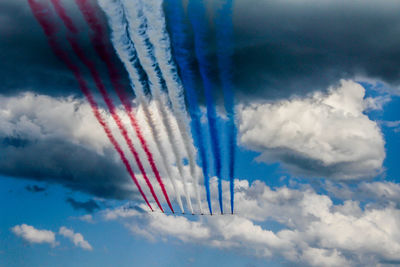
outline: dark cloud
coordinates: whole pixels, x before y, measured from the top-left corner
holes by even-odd
[[[70,89],[75,87],[73,79],[66,69],[53,54],[41,29],[31,13],[27,1],[19,0],[14,1],[3,1],[0,5],[0,18],[3,23],[0,27],[2,37],[0,41],[0,48],[3,52],[0,56],[0,78],[3,82],[0,86],[1,93],[11,93],[22,90],[26,90],[33,87],[35,91],[42,93],[47,92],[59,93],[59,91],[68,88]]]
[[[70,197],[65,200],[76,210],[83,210],[89,213],[91,213],[98,209],[100,209],[100,207],[97,203],[97,202],[93,200],[83,201],[78,201]]]
[[[400,7],[396,0],[380,1],[368,0],[361,2],[357,1],[333,0],[323,2],[316,0],[284,1],[274,0],[270,1],[238,0],[235,4],[233,15],[235,34],[234,77],[239,97],[263,96],[272,98],[277,97],[286,97],[293,93],[303,94],[311,90],[324,89],[339,79],[363,75],[382,80],[394,86],[399,84],[400,40]],[[0,57],[0,78],[2,82],[0,89],[1,93],[11,93],[28,88],[47,94],[79,94],[75,81],[69,72],[53,54],[40,27],[32,15],[26,1],[22,0],[8,0],[0,2],[0,35],[0,48],[3,52]],[[66,7],[76,23],[82,31],[81,38],[87,52],[95,58],[88,39],[88,29],[73,1],[65,1]],[[119,63],[126,83],[126,74]],[[210,7],[216,6],[210,0]],[[210,8],[211,19],[214,10]],[[210,42],[211,51],[215,46]]]
[[[28,185],[24,188],[28,191],[34,193],[38,193],[43,192],[47,190],[47,188],[38,186],[39,185]]]
[[[340,79],[363,75],[379,79],[397,86],[399,82],[400,42],[400,6],[397,1],[347,1],[343,0],[327,1],[310,0],[290,1],[261,1],[237,1],[234,16],[236,35],[235,72],[236,83],[240,90],[247,94],[256,93],[271,97],[278,96],[284,96],[292,92],[306,92],[310,90],[323,89]]]
[[[286,97],[294,93],[303,94],[313,90],[321,90],[335,83],[341,78],[349,78],[359,74],[382,80],[394,86],[399,85],[400,39],[400,7],[395,0],[381,1],[367,0],[362,2],[358,1],[332,0],[322,2],[317,0],[281,1],[237,0],[233,14],[235,33],[234,75],[238,98],[243,98],[264,96],[269,98]],[[0,3],[0,48],[3,52],[0,57],[0,78],[2,82],[0,89],[1,93],[14,93],[29,88],[38,92],[55,95],[60,94],[80,94],[75,81],[71,74],[53,54],[40,27],[32,15],[26,0],[7,0]],[[63,1],[81,32],[82,44],[89,55],[96,58],[90,46],[87,27],[79,11],[73,2]],[[210,26],[215,12],[215,3],[209,0]],[[125,84],[128,84],[126,74],[116,57],[116,61],[119,65]],[[214,49],[211,26],[210,53]],[[211,66],[214,70],[217,62],[212,62]],[[105,78],[104,68],[99,64]]]
[[[80,91],[73,75],[59,59],[54,54],[48,43],[41,27],[34,17],[26,0],[7,0],[0,3],[0,21],[2,25],[0,27],[0,50],[3,51],[0,55],[0,81],[1,79],[0,90],[0,94],[14,94],[26,91],[34,91],[38,93],[56,96],[73,95],[82,95]],[[80,44],[88,57],[96,63],[99,71],[104,78],[106,85],[109,85],[105,68],[93,50],[90,41],[89,34],[90,32],[81,14],[73,1],[64,1],[64,4],[69,14],[81,32],[79,36],[80,40]],[[83,73],[89,83],[94,87],[88,71],[77,60],[65,39],[65,29],[61,21],[54,16],[57,26],[60,30],[59,39],[63,46],[69,53],[74,61],[80,66]],[[121,72],[122,82],[125,86],[128,93],[131,92],[125,71],[116,55],[114,62]],[[103,14],[99,12],[100,17]],[[112,47],[110,52],[113,53]]]
[[[133,198],[134,185],[130,186],[125,186],[131,182],[127,176],[122,165],[112,160],[114,155],[112,150],[107,151],[104,155],[100,155],[93,151],[66,141],[54,139],[56,140],[34,141],[23,147],[18,147],[10,145],[1,145],[0,148],[2,152],[0,156],[0,172],[2,175],[61,184],[72,189],[92,194],[96,196],[108,198],[125,199]]]
[[[328,86],[337,84],[338,80],[342,78],[353,78],[357,76],[366,76],[384,81],[394,86],[399,85],[400,39],[400,6],[396,0],[382,1],[371,0],[361,1],[330,0],[326,1],[312,0],[283,1],[277,0],[237,0],[233,12],[235,34],[234,77],[238,97],[242,99],[259,97],[276,98],[287,97],[293,94],[304,94],[314,90],[325,90]],[[217,2],[209,0],[211,6],[215,6]],[[210,43],[211,52],[215,47]],[[210,65],[215,68],[216,62]]]

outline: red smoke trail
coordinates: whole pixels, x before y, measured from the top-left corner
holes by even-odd
[[[65,51],[60,46],[57,41],[57,31],[58,31],[48,16],[49,7],[42,3],[37,2],[34,0],[28,0],[28,2],[34,15],[44,31],[52,50],[74,75],[79,85],[80,89],[87,99],[96,118],[103,128],[108,138],[120,156],[125,167],[146,203],[153,212],[153,210],[149,202],[137,180],[133,171],[124,153],[112,133],[108,125],[101,115],[98,109],[98,106],[81,74],[79,69],[70,59]]]
[[[72,21],[67,15],[59,0],[51,0],[58,14],[63,21],[69,32],[68,36],[67,38],[71,46],[78,57],[89,70],[95,82],[96,86],[100,92],[110,112],[126,142],[137,163],[138,166],[159,208],[163,211],[163,209],[157,197],[153,187],[150,181],[147,176],[146,172],[140,159],[139,155],[136,150],[126,128],[125,127],[116,111],[115,106],[106,89],[102,81],[94,63],[87,57],[84,52],[79,45],[75,35],[78,31]]]
[[[105,31],[96,14],[96,10],[88,0],[75,0],[81,11],[85,19],[94,33],[92,39],[92,43],[101,60],[106,64],[112,84],[121,102],[122,102],[129,117],[132,125],[136,133],[147,156],[149,162],[159,184],[169,207],[174,214],[174,211],[159,172],[157,168],[152,154],[149,149],[146,141],[142,133],[132,110],[132,106],[127,97],[120,82],[119,72],[113,63],[112,56],[109,52],[112,48],[108,46]],[[54,2],[59,2],[59,0],[51,0]],[[68,20],[66,20],[66,24],[68,24]]]

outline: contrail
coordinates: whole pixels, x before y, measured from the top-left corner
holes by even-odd
[[[233,214],[234,210],[234,176],[235,160],[236,134],[234,104],[234,99],[232,77],[233,36],[232,13],[233,0],[226,0],[222,2],[222,7],[218,12],[216,20],[217,46],[218,54],[217,52],[219,75],[221,81],[224,97],[224,104],[228,119],[227,127],[228,139],[228,175],[230,182],[231,213]]]
[[[68,19],[65,11],[58,0],[51,0],[54,6],[56,11],[60,16],[68,30],[67,39],[70,45],[77,56],[81,61],[89,70],[98,90],[101,94],[113,118],[119,129],[131,152],[134,157],[137,164],[153,197],[157,204],[159,208],[163,211],[163,209],[159,201],[152,185],[148,177],[140,159],[139,155],[136,150],[130,137],[127,130],[121,120],[121,119],[117,113],[115,106],[106,89],[102,81],[94,63],[86,56],[84,51],[79,45],[76,35],[78,31],[71,19]]]
[[[68,55],[59,44],[57,38],[58,30],[54,25],[54,19],[49,12],[50,8],[49,6],[34,0],[27,0],[35,17],[41,26],[48,40],[50,46],[56,55],[66,66],[73,74],[79,85],[80,89],[87,99],[96,118],[105,132],[109,140],[112,144],[119,155],[125,167],[138,189],[149,208],[153,211],[153,210],[138,181],[124,153],[112,133],[110,128],[102,116],[98,108],[98,106],[85,81],[79,69],[70,59]]]
[[[148,26],[138,1],[122,0],[122,2],[126,12],[126,18],[128,22],[128,32],[130,37],[133,41],[138,52],[138,56],[142,66],[148,76],[152,95],[157,107],[157,109],[165,127],[169,141],[176,159],[176,165],[183,180],[184,190],[189,210],[193,213],[189,191],[187,187],[187,183],[186,176],[183,169],[182,160],[179,149],[176,143],[171,125],[170,119],[169,119],[165,105],[166,101],[165,96],[162,91],[162,83],[160,69],[154,57],[152,46],[147,35],[146,29]]]
[[[221,159],[220,148],[217,125],[217,116],[216,109],[213,97],[213,92],[215,88],[211,79],[210,66],[207,54],[207,43],[205,42],[206,28],[205,24],[207,20],[205,16],[205,12],[203,2],[199,0],[189,1],[188,11],[190,20],[193,28],[194,34],[195,52],[197,59],[201,77],[203,82],[206,101],[207,112],[207,116],[209,124],[209,129],[211,140],[211,146],[214,157],[216,175],[218,179],[219,204],[221,213],[223,213],[222,183],[221,176]]]
[[[210,214],[213,214],[211,202],[208,169],[208,164],[205,147],[205,141],[201,126],[201,114],[198,101],[191,59],[190,58],[190,52],[186,43],[186,29],[183,21],[184,15],[182,3],[180,0],[169,0],[167,6],[169,15],[168,18],[171,22],[170,26],[171,34],[171,39],[173,47],[174,56],[179,67],[183,85],[184,85],[188,104],[188,110],[191,117],[191,123],[193,131],[194,140],[197,144],[199,151],[206,192],[207,201]]]
[[[193,144],[189,127],[189,119],[186,111],[184,95],[184,90],[171,54],[170,39],[166,27],[165,16],[162,7],[163,0],[146,0],[142,2],[144,14],[149,24],[151,23],[147,30],[150,41],[153,45],[155,58],[156,58],[168,90],[169,99],[171,100],[172,108],[178,124],[179,129],[189,161],[190,171],[191,175],[194,179],[194,184],[200,212],[203,213],[202,209],[199,186],[198,185],[198,175],[196,169],[196,151]]]
[[[161,145],[159,130],[154,119],[154,117],[149,108],[145,93],[146,84],[139,72],[141,66],[138,59],[136,50],[133,43],[129,37],[127,30],[128,27],[123,8],[119,0],[99,0],[99,4],[107,16],[112,33],[112,42],[117,53],[124,65],[129,75],[132,87],[139,103],[143,109],[145,117],[151,131],[152,136],[161,155],[161,158],[168,176],[172,183],[180,209],[183,213],[184,211],[178,186],[176,180],[173,176],[170,164],[167,160],[167,153],[162,144]]]
[[[120,82],[119,71],[114,65],[108,44],[106,37],[105,29],[96,15],[96,10],[88,0],[75,0],[83,14],[87,22],[94,33],[92,40],[93,45],[97,53],[107,67],[112,84],[120,100],[124,107],[143,149],[145,152],[153,172],[158,182],[169,207],[173,213],[174,212],[168,195],[161,177],[156,165],[152,154],[142,133],[135,117],[133,113],[131,104],[127,98]]]

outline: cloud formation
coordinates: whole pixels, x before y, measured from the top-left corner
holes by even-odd
[[[367,205],[363,206],[357,201],[348,200],[336,205],[329,196],[316,193],[313,189],[307,186],[297,189],[282,187],[272,189],[259,180],[250,185],[247,181],[237,181],[236,192],[237,215],[233,216],[201,216],[194,218],[168,215],[157,213],[138,212],[127,207],[121,207],[114,210],[110,209],[100,212],[100,218],[119,220],[136,236],[140,235],[149,240],[166,240],[177,239],[184,243],[188,242],[223,249],[228,249],[251,255],[269,259],[273,257],[281,257],[290,262],[307,266],[374,266],[386,262],[400,262],[400,233],[399,228],[400,211],[392,200],[381,206]],[[367,185],[378,189],[381,184],[378,182]]]
[[[397,45],[400,41],[399,27],[400,23],[400,8],[396,0],[379,1],[371,0],[360,1],[329,0],[322,3],[317,0],[303,0],[284,2],[277,0],[267,1],[237,0],[234,6],[233,15],[235,36],[234,75],[238,100],[263,97],[270,99],[285,98],[294,94],[303,95],[311,91],[323,90],[336,83],[339,79],[363,76],[383,81],[394,87],[399,86],[398,67],[400,56]],[[33,17],[25,0],[5,0],[0,3],[0,29],[3,37],[0,41],[0,49],[7,52],[2,57],[0,64],[0,78],[3,82],[0,86],[0,91],[5,94],[13,94],[26,90],[27,85],[35,92],[54,95],[78,95],[79,91],[73,77],[52,53],[38,24]],[[66,8],[80,30],[82,28],[81,42],[87,54],[91,56],[87,28],[74,2],[65,1]],[[212,17],[217,6],[214,1],[209,0],[210,16]],[[212,36],[209,36],[210,48],[213,48]],[[125,72],[121,66],[121,73]]]
[[[83,210],[89,213],[91,213],[100,208],[96,201],[92,200],[93,199],[86,201],[78,201],[70,197],[68,197],[66,201],[76,210]]]
[[[369,0],[364,1],[326,0],[322,2],[318,0],[263,1],[253,0],[240,0],[235,2],[233,13],[236,40],[235,63],[235,81],[238,88],[238,94],[245,98],[252,96],[256,98],[263,96],[267,98],[285,98],[293,94],[302,95],[315,90],[323,90],[335,84],[341,79],[353,79],[360,76],[368,77],[387,82],[390,86],[399,87],[399,68],[400,54],[396,44],[400,43],[400,36],[399,31],[400,19],[398,15],[400,8],[396,0],[381,1]]]
[[[341,85],[336,88],[330,88],[327,93],[316,92],[307,97],[272,102],[256,103],[238,108],[240,141],[245,146],[261,153],[257,160],[267,162],[280,162],[295,175],[332,178],[344,180],[374,177],[382,171],[382,164],[385,157],[384,140],[381,131],[376,122],[372,121],[364,113],[365,109],[371,105],[371,100],[364,102],[365,89],[360,85],[352,81],[341,81]]]
[[[3,82],[0,86],[0,90],[2,94],[11,95],[29,90],[48,95],[57,96],[81,95],[80,91],[73,75],[59,59],[54,54],[48,44],[45,36],[40,26],[34,17],[26,0],[5,0],[0,3],[0,31],[3,37],[0,41],[0,50],[7,51],[2,58],[0,65],[0,78]],[[101,64],[91,52],[92,50],[89,38],[89,33],[87,25],[77,7],[74,1],[65,1],[64,5],[66,6],[68,13],[82,33],[80,37],[81,44],[87,55],[93,58],[97,65],[103,77],[107,76]],[[115,64],[120,68],[121,74],[125,72],[116,57]],[[63,26],[60,21],[56,21],[57,25],[61,30]],[[84,72],[85,77],[90,77],[89,72]],[[71,52],[71,59],[76,59]],[[68,50],[68,45],[64,47]],[[64,38],[61,34],[60,39]],[[130,90],[126,91],[129,95]]]
[[[93,250],[92,246],[90,245],[88,241],[86,241],[82,235],[83,234],[77,233],[76,233],[71,229],[68,228],[64,226],[61,226],[59,230],[59,234],[70,240],[76,247],[79,247],[85,250]]]
[[[399,133],[400,131],[400,121],[386,121],[382,122],[382,125],[387,127],[393,129],[393,130],[395,133]]]
[[[117,156],[108,141],[103,131],[94,117],[88,104],[79,99],[68,97],[53,97],[31,93],[25,93],[20,95],[7,97],[0,95],[0,145],[2,152],[0,156],[0,174],[9,176],[25,178],[61,184],[72,189],[87,192],[100,197],[125,198],[135,197],[135,188],[126,174]]]
[[[16,236],[20,237],[29,243],[34,244],[41,244],[45,243],[49,244],[54,247],[54,246],[58,245],[58,242],[56,242],[55,233],[49,230],[43,230],[37,229],[32,226],[25,224],[20,224],[22,225],[17,225],[10,229]]]
[[[20,224],[22,225],[17,225],[11,228],[11,230],[16,236],[20,237],[25,241],[31,244],[42,244],[46,243],[52,245],[50,246],[54,247],[60,244],[56,239],[56,233],[50,230],[38,229],[32,226],[25,224]],[[75,233],[72,229],[62,226],[59,230],[58,234],[66,238],[72,242],[75,246],[81,248],[85,250],[93,250],[93,249],[89,242],[84,239],[83,235],[79,233]]]
[[[391,202],[396,203],[400,202],[400,185],[396,183],[386,181],[380,182],[363,182],[359,183],[355,186],[349,185],[345,183],[335,183],[327,181],[323,187],[330,193],[333,197],[338,198],[343,200],[350,199],[361,202],[365,202],[367,201],[374,204],[369,204],[372,205],[379,206],[386,205]]]
[[[43,192],[47,190],[47,188],[36,185],[28,185],[24,188],[28,191],[34,193],[38,193]]]
[[[128,199],[141,199],[134,184],[126,172],[119,157],[108,140],[103,130],[93,115],[88,103],[79,98],[71,97],[57,97],[26,92],[15,96],[0,96],[0,148],[2,152],[0,156],[0,174],[7,176],[61,184],[68,188],[88,193],[103,198]],[[111,116],[106,110],[101,109],[102,114],[109,124],[112,131],[125,153],[138,179],[146,193],[150,195],[135,161]],[[126,115],[119,110],[119,114],[126,125],[129,134],[147,172],[153,173],[138,139],[132,128]],[[142,110],[139,105],[136,116],[143,133],[152,151],[157,151],[144,117]],[[154,153],[154,158],[163,177],[165,173],[159,153]],[[96,208],[94,203],[80,203],[69,200],[76,207]],[[165,132],[161,132],[160,139],[163,145],[170,151],[170,146]],[[168,179],[163,179],[168,192],[172,192],[172,185]],[[178,139],[177,146],[183,151],[183,143]],[[168,155],[167,162],[174,164],[172,155]],[[157,194],[161,196],[161,190],[158,186],[154,188]],[[172,166],[173,175],[177,175],[177,166]],[[178,185],[179,189],[183,191],[183,184],[179,180]],[[156,184],[155,177],[149,176],[153,184]],[[189,190],[193,190],[193,185],[190,179]],[[177,129],[175,120],[172,125],[172,129]],[[155,116],[156,121],[160,121],[159,117]],[[156,107],[151,103],[150,109]]]
[[[385,157],[384,140],[378,125],[364,114],[365,109],[371,106],[371,100],[366,101],[364,97],[365,89],[355,82],[343,80],[341,86],[329,89],[328,93],[316,92],[307,97],[271,102],[259,101],[250,105],[238,107],[238,123],[240,142],[245,148],[261,152],[258,160],[268,162],[279,162],[295,175],[333,178],[343,180],[369,178],[382,172],[382,163]],[[137,198],[136,189],[130,180],[104,133],[92,114],[89,105],[80,99],[72,97],[51,97],[27,92],[16,96],[0,96],[0,146],[2,150],[0,157],[0,173],[4,175],[62,184],[69,188],[105,198],[128,199]],[[125,144],[107,112],[102,110],[103,115],[107,118],[120,144]],[[128,127],[136,147],[143,158],[144,154],[133,131]],[[141,124],[145,125],[140,109],[137,114]],[[91,206],[88,210],[96,207],[89,203],[80,203]],[[148,129],[144,126],[143,133],[147,136]],[[149,172],[150,168],[144,160],[145,167]],[[168,145],[165,136],[162,136],[163,142]],[[170,184],[166,181],[167,189],[171,190]],[[154,143],[149,139],[149,145],[154,147]],[[69,199],[69,203],[80,204]],[[160,158],[156,155],[155,160],[160,162]],[[130,152],[123,146],[128,156]],[[134,160],[130,158],[135,169]]]

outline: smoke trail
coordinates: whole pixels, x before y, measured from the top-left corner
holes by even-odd
[[[206,22],[204,6],[201,0],[197,0],[193,1],[189,1],[189,17],[193,26],[194,34],[195,52],[198,62],[201,77],[203,82],[206,101],[207,115],[211,140],[211,146],[214,157],[216,175],[218,179],[219,204],[221,213],[223,213],[221,169],[221,157],[217,126],[217,117],[213,94],[214,87],[211,78],[209,62],[207,56],[207,44],[204,39],[206,34]]]
[[[186,92],[186,99],[188,103],[188,110],[191,117],[191,124],[193,131],[194,140],[199,150],[200,158],[201,161],[207,200],[210,214],[213,214],[212,210],[210,192],[208,169],[208,163],[205,148],[205,140],[202,132],[200,119],[201,115],[197,97],[197,93],[195,89],[194,74],[191,66],[190,53],[189,49],[187,48],[186,39],[185,26],[183,22],[184,13],[182,3],[180,0],[169,0],[167,5],[169,17],[168,18],[171,22],[170,26],[171,34],[171,39],[173,47],[174,56],[180,69],[181,78]]]
[[[200,213],[203,213],[201,203],[200,192],[198,184],[198,175],[196,169],[196,152],[192,140],[189,128],[189,119],[186,110],[183,92],[183,88],[174,63],[172,59],[169,36],[166,30],[165,17],[162,8],[163,0],[147,0],[142,2],[144,14],[147,19],[148,23],[151,23],[147,30],[150,41],[153,44],[155,57],[158,61],[159,67],[168,89],[168,94],[171,101],[174,114],[177,119],[179,130],[188,156],[191,176],[194,178],[194,182]]]
[[[236,137],[236,130],[234,118],[235,117],[234,106],[234,97],[232,89],[232,63],[233,49],[232,44],[233,40],[232,9],[232,0],[226,0],[222,4],[222,8],[220,9],[216,20],[217,46],[218,54],[217,52],[219,73],[224,96],[224,103],[228,118],[227,128],[228,136],[228,155],[229,159],[228,168],[228,175],[230,182],[231,213],[233,214],[234,208],[234,173],[235,159]]]
[[[129,75],[131,82],[131,84],[138,101],[143,109],[146,121],[148,123],[152,136],[161,155],[162,161],[168,176],[172,183],[180,209],[183,213],[184,211],[180,195],[176,180],[172,175],[171,167],[167,159],[167,153],[161,143],[160,138],[159,130],[154,119],[154,117],[149,108],[145,93],[145,89],[146,85],[138,70],[141,68],[133,42],[130,39],[127,30],[128,25],[127,24],[124,11],[119,0],[100,0],[99,3],[106,15],[108,19],[110,27],[112,30],[112,42],[117,53],[124,65]]]
[[[153,211],[153,210],[138,181],[124,153],[112,133],[111,130],[99,111],[98,106],[85,81],[79,69],[70,59],[65,51],[60,46],[56,35],[58,31],[54,25],[54,18],[52,18],[49,12],[49,6],[46,5],[35,0],[27,0],[33,13],[39,23],[43,29],[50,45],[53,51],[56,55],[74,75],[79,85],[80,89],[87,99],[97,120],[101,125],[109,140],[112,144],[119,155],[125,167],[138,189],[149,208]]]
[[[139,155],[136,150],[131,139],[130,138],[127,131],[118,114],[117,114],[115,106],[112,100],[108,94],[106,89],[94,64],[85,54],[81,47],[80,47],[76,38],[76,33],[78,32],[76,28],[70,19],[68,21],[65,11],[58,0],[51,0],[56,10],[60,15],[60,18],[64,21],[68,31],[67,39],[76,55],[81,61],[89,70],[93,79],[94,79],[97,88],[101,94],[109,110],[121,133],[135,159],[138,166],[159,208],[163,211],[163,209],[156,195],[153,187],[150,181],[147,176],[146,172],[141,162]]]
[[[95,9],[88,0],[75,0],[83,14],[87,22],[94,33],[92,40],[92,43],[97,53],[104,63],[106,64],[112,84],[120,100],[124,106],[125,110],[138,137],[143,149],[145,152],[153,172],[158,182],[169,207],[173,213],[174,211],[163,182],[154,161],[153,156],[148,147],[146,140],[145,140],[135,117],[133,113],[131,104],[127,98],[121,85],[118,70],[113,63],[109,48],[107,44],[105,30],[95,14]]]
[[[169,117],[168,117],[166,108],[164,104],[165,102],[165,96],[162,91],[162,81],[159,67],[154,57],[152,46],[147,35],[146,29],[148,25],[138,1],[122,0],[123,6],[125,7],[127,22],[128,20],[128,32],[133,41],[138,52],[138,56],[142,66],[148,76],[153,99],[156,103],[157,109],[165,127],[169,141],[176,159],[176,164],[179,172],[183,180],[185,194],[188,207],[193,214],[193,212],[189,191],[187,187],[186,174],[185,176],[181,158],[181,156],[174,137]]]

